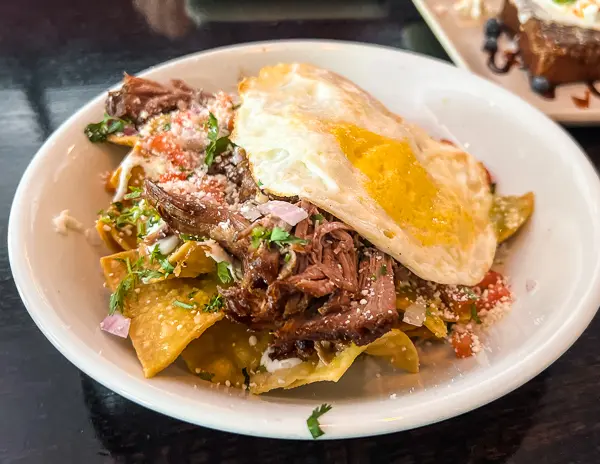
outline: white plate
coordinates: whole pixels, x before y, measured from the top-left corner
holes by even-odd
[[[489,15],[478,20],[466,19],[452,8],[457,0],[412,0],[415,5],[453,61],[460,67],[467,69],[504,87],[522,98],[558,122],[574,125],[595,124],[600,123],[600,98],[590,96],[589,108],[578,108],[572,98],[585,98],[587,86],[580,83],[557,87],[555,99],[546,99],[533,92],[530,88],[527,73],[516,66],[507,74],[496,74],[487,67],[487,54],[481,50],[484,40],[483,27],[488,17],[498,15],[504,0],[485,0],[489,7]],[[503,59],[499,55],[499,62]]]
[[[354,437],[392,432],[421,426],[457,415],[480,406],[520,386],[558,358],[584,330],[600,305],[600,185],[592,166],[572,139],[547,117],[508,92],[476,76],[441,62],[388,48],[348,43],[320,41],[286,41],[237,46],[201,53],[172,61],[148,71],[143,75],[163,81],[176,77],[208,90],[233,89],[240,74],[255,73],[264,65],[280,62],[303,61],[326,67],[352,79],[406,118],[421,124],[438,137],[453,138],[486,163],[498,179],[501,192],[520,193],[533,189],[537,196],[537,209],[531,222],[514,243],[514,254],[507,264],[517,299],[512,312],[496,326],[487,339],[488,350],[474,359],[456,360],[444,349],[425,352],[421,374],[406,375],[369,359],[359,361],[338,384],[320,384],[258,397],[203,382],[176,364],[152,380],[145,380],[130,343],[100,332],[98,324],[107,312],[107,292],[104,288],[97,258],[107,251],[90,246],[82,234],[58,235],[53,230],[51,219],[64,208],[91,227],[97,210],[107,205],[110,199],[103,189],[99,174],[115,167],[123,153],[118,147],[90,144],[82,133],[86,124],[102,117],[104,95],[100,95],[64,123],[39,150],[21,181],[12,208],[9,226],[9,252],[14,278],[27,309],[47,338],[77,367],[107,387],[144,406],[185,421],[232,432],[282,438],[310,438],[305,421],[315,406],[331,401],[334,409],[321,418],[326,438]],[[526,279],[535,279],[539,285],[534,293],[525,292]]]

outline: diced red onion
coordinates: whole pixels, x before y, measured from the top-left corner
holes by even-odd
[[[258,210],[264,215],[271,214],[278,217],[291,226],[294,226],[308,217],[308,215],[305,210],[290,203],[284,201],[272,200],[258,206]]]
[[[137,133],[137,131],[135,127],[131,125],[126,125],[123,130],[123,134],[126,136],[130,136],[138,134]]]
[[[256,220],[262,216],[261,212],[256,208],[257,207],[244,205],[240,209],[240,213],[247,219],[252,222]]]
[[[426,308],[424,305],[417,303],[413,303],[406,309],[403,318],[403,322],[419,327],[423,325],[426,317]]]
[[[100,324],[101,330],[105,331],[119,337],[126,338],[128,337],[131,319],[126,317],[119,313],[115,313],[115,314],[107,316]]]

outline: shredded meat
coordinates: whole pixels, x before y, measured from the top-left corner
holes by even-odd
[[[176,109],[186,109],[192,99],[198,98],[199,93],[179,80],[172,80],[169,87],[154,81],[125,74],[122,87],[118,90],[110,92],[106,101],[106,112],[111,116],[121,118],[128,118],[137,123],[141,122],[149,116]]]
[[[360,291],[355,300],[339,305],[336,310],[327,313],[310,316],[303,314],[288,320],[276,333],[275,352],[274,357],[286,357],[295,351],[297,342],[306,340],[317,341],[338,341],[353,342],[359,345],[368,344],[390,330],[399,317],[395,307],[396,295],[395,291],[392,259],[376,249],[371,248],[366,251],[360,263],[359,270],[359,285]],[[383,274],[382,269],[387,270]]]
[[[394,264],[391,258],[376,249],[363,245],[357,234],[345,224],[321,212],[309,202],[301,201],[296,204],[307,212],[308,217],[292,228],[277,218],[269,216],[250,222],[228,205],[195,198],[190,200],[168,193],[147,179],[145,195],[171,228],[179,232],[189,233],[212,238],[241,261],[244,276],[242,280],[227,288],[219,289],[226,301],[225,313],[230,319],[243,323],[256,330],[270,330],[275,334],[274,357],[309,356],[315,353],[315,342],[351,342],[361,345],[369,343],[389,330],[399,318],[395,308]],[[259,226],[268,231],[278,227],[306,242],[289,245],[274,244],[265,239],[253,244],[252,233]],[[241,176],[236,183],[239,187],[250,177],[248,173]]]

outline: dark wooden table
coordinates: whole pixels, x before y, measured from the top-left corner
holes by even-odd
[[[134,73],[156,63],[199,50],[246,41],[289,38],[328,38],[364,41],[417,50],[448,59],[409,1],[384,2],[282,1],[277,9],[265,2],[222,1],[187,2],[195,20],[190,20],[181,1],[105,0],[101,2],[58,0],[19,0],[0,4],[0,335],[0,463],[4,463],[205,462],[210,463],[275,462],[300,463],[492,463],[600,463],[600,357],[599,343],[600,317],[596,319],[569,352],[528,384],[491,404],[457,418],[417,430],[380,437],[330,442],[290,442],[243,437],[194,426],[151,412],[111,392],[77,370],[41,334],[22,305],[11,276],[5,243],[9,210],[15,188],[30,159],[52,131],[85,102],[116,81],[124,70]],[[596,164],[600,164],[600,130],[594,127],[570,130]],[[243,4],[250,12],[237,14]],[[203,4],[207,13],[199,17]]]

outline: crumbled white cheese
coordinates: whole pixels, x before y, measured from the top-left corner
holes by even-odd
[[[52,221],[56,232],[67,236],[69,229],[77,232],[83,232],[84,230],[83,224],[76,219],[70,215],[69,210],[63,210],[58,216],[54,217]]]
[[[302,360],[298,358],[291,358],[280,360],[272,360],[269,355],[273,352],[272,348],[268,348],[262,355],[260,364],[266,368],[267,372],[272,373],[282,369],[285,369],[294,367],[297,365],[302,363]]]

